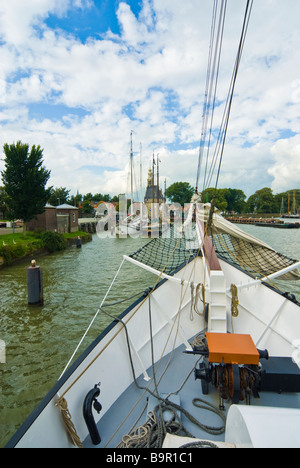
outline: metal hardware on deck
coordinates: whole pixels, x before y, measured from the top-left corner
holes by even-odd
[[[268,359],[268,352],[257,350],[250,335],[231,334],[221,333],[206,333],[204,344],[200,349],[195,348],[195,354],[203,354],[204,360],[195,371],[195,379],[200,379],[202,383],[202,390],[203,394],[209,394],[209,384],[213,384],[219,390],[220,400],[220,408],[224,408],[223,401],[230,399],[234,404],[238,404],[240,400],[245,400],[251,394],[258,398],[259,381],[260,358],[264,358]]]
[[[250,335],[214,333],[206,333],[207,342],[209,353],[209,362],[213,363],[234,364],[246,364],[259,365],[259,353],[254,344]]]
[[[283,392],[290,393],[300,393],[300,370],[296,363],[289,357],[270,357],[268,362],[264,363],[261,373],[260,390],[261,391],[283,393]]]
[[[252,394],[255,398],[259,398],[259,392],[264,391],[298,393],[300,392],[300,371],[297,365],[288,357],[273,357],[269,358],[268,350],[258,350],[255,346],[250,335],[206,333],[206,338],[202,340],[202,346],[194,346],[194,353],[203,355],[204,359],[195,371],[195,379],[200,379],[202,384],[202,392],[207,395],[209,392],[209,384],[214,385],[219,391],[221,406],[223,406],[223,400],[230,400],[235,404],[246,399],[248,400]],[[259,360],[266,359],[263,364]]]
[[[89,391],[85,398],[83,406],[83,415],[89,431],[93,444],[96,445],[100,444],[101,440],[92,412],[92,404],[99,415],[102,408],[102,405],[98,401],[96,397],[98,397],[100,393],[99,383],[98,385],[95,385],[93,389]]]

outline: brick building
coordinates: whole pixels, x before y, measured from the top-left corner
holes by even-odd
[[[70,205],[64,204],[57,207],[47,204],[45,208],[43,213],[38,215],[33,219],[25,224],[28,231],[34,231],[40,229],[40,230],[55,231],[63,233],[70,232],[75,232],[79,229],[78,226],[78,208]]]
[[[78,229],[78,215],[79,211],[78,208],[67,204],[63,204],[56,207],[57,217],[57,228],[58,232],[63,232],[61,233],[70,232],[76,232]]]
[[[43,213],[38,215],[30,221],[26,223],[26,230],[30,231],[41,230],[46,230],[53,231],[57,230],[57,218],[56,207],[48,204],[45,207],[45,208]]]

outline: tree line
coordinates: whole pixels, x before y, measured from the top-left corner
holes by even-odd
[[[93,204],[103,201],[118,203],[118,197],[100,193],[93,194],[89,193],[83,195],[78,193],[70,196],[70,190],[64,187],[57,188],[51,187],[46,187],[50,177],[51,171],[47,170],[43,164],[43,151],[40,146],[33,145],[30,150],[28,145],[19,141],[15,144],[5,144],[3,148],[5,168],[1,173],[3,185],[0,189],[0,211],[4,217],[11,220],[20,219],[26,222],[43,212],[47,203],[56,206],[66,203],[80,208],[83,214],[93,213],[94,209]],[[290,190],[283,193],[274,194],[271,188],[265,187],[257,191],[247,199],[246,195],[242,190],[229,188],[221,189],[208,188],[201,193],[201,199],[202,203],[211,202],[214,198],[216,207],[223,212],[240,214],[247,213],[269,213],[292,212],[293,206],[293,197],[295,196],[295,206],[300,208],[300,189]],[[183,205],[190,202],[195,190],[188,182],[175,182],[166,189],[166,199],[172,203],[179,203]]]
[[[228,188],[228,189],[216,189],[216,206],[222,211],[229,213],[246,214],[250,213],[267,214],[292,213],[293,209],[300,207],[300,189],[294,189],[275,194],[274,194],[272,188],[266,187],[258,190],[247,199],[246,196],[242,190]],[[204,202],[207,196],[211,199],[213,197],[214,189],[207,189],[202,194],[202,201]],[[295,194],[295,205],[293,205],[293,198]]]
[[[201,203],[211,202],[214,197],[216,207],[222,212],[239,214],[254,213],[260,214],[269,213],[292,212],[293,208],[293,198],[295,193],[295,205],[300,207],[300,190],[290,190],[282,193],[274,194],[271,188],[265,187],[257,191],[248,198],[242,190],[229,188],[221,189],[207,188],[201,194]],[[69,196],[70,191],[64,187],[52,189],[48,203],[56,206],[62,203],[67,203],[79,207],[83,213],[92,213],[93,209],[93,204],[101,201],[108,202],[118,203],[118,196],[112,197],[108,194],[95,193],[97,194],[88,193],[84,195],[80,194]],[[193,187],[187,182],[176,182],[167,188],[165,194],[168,200],[172,203],[178,203],[183,206],[186,203],[190,203],[192,197],[195,191]]]
[[[205,203],[215,201],[215,206],[221,211],[225,213],[247,214],[248,213],[267,214],[278,213],[291,213],[294,207],[293,200],[295,194],[295,208],[300,207],[300,189],[290,190],[275,195],[270,187],[265,187],[257,191],[248,198],[244,192],[240,189],[224,188],[222,189],[208,188],[201,192],[201,202]],[[189,203],[194,192],[194,188],[189,183],[183,182],[176,182],[166,189],[166,196],[171,202],[180,204]]]

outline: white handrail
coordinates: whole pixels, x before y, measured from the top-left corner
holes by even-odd
[[[192,282],[191,281],[183,280],[183,279],[168,275],[167,274],[153,268],[132,258],[127,256],[128,255],[123,255],[123,259],[133,263],[133,264],[142,268],[149,272],[161,277],[163,279],[167,279],[171,281],[186,285],[192,284]]]
[[[279,277],[300,267],[300,262],[298,262],[274,273],[263,278],[257,279],[240,285],[236,285],[239,290],[242,289],[254,286],[263,282],[267,282],[271,280]],[[226,292],[230,292],[230,288],[229,287],[226,291]]]

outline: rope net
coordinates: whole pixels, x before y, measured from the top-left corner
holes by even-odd
[[[166,238],[160,237],[152,240],[133,254],[129,256],[139,262],[163,272],[169,275],[173,275],[177,270],[183,267],[199,255],[199,249],[195,244],[194,240],[190,239],[183,234],[180,238],[176,238],[173,231],[170,231],[170,237]]]
[[[255,278],[263,278],[279,271],[296,263],[297,261],[275,251],[259,241],[255,244],[255,240],[245,234],[240,235],[240,231],[233,227],[230,233],[219,227],[214,226],[211,230],[211,238],[218,257],[245,271]],[[194,236],[182,234],[180,238],[176,238],[172,230],[169,238],[155,238],[130,256],[130,257],[159,271],[172,275],[178,270],[183,267],[199,255],[201,255],[201,251],[196,241]],[[280,279],[287,280],[300,280],[300,275],[298,271],[294,270],[280,277]]]
[[[292,265],[297,262],[297,261],[283,255],[273,250],[252,243],[237,237],[224,233],[212,234],[212,239],[215,250],[219,258],[229,262],[235,266],[246,271],[254,277],[265,277]],[[297,271],[293,271],[281,276],[281,279],[293,280],[300,279],[300,275]]]

